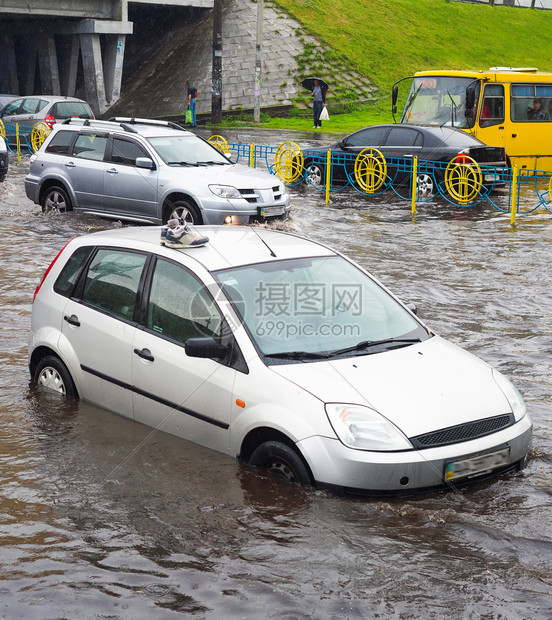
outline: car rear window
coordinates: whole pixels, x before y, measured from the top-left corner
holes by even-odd
[[[59,102],[53,105],[50,113],[57,119],[64,119],[72,117],[79,117],[87,119],[91,119],[94,118],[91,108],[85,102]]]
[[[476,146],[480,146],[484,144],[477,139],[461,130],[453,131],[443,136],[443,143],[449,146],[457,148],[466,148]]]

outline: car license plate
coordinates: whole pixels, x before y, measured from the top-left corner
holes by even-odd
[[[485,174],[484,177],[484,181],[488,183],[500,181],[500,176],[497,174]]]
[[[502,466],[507,465],[509,461],[509,448],[505,448],[494,452],[474,457],[453,462],[447,464],[445,470],[445,477],[446,481],[451,481],[459,478],[480,475]]]
[[[268,206],[270,207],[265,207],[260,209],[260,215],[263,217],[269,217],[283,215],[284,213],[284,206]]]

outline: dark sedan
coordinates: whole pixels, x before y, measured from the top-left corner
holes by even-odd
[[[396,188],[409,186],[411,170],[410,161],[414,156],[418,156],[419,168],[417,179],[420,197],[428,197],[436,191],[435,185],[443,182],[446,165],[452,160],[468,156],[482,166],[502,167],[506,166],[505,148],[488,146],[464,131],[452,127],[391,124],[383,124],[367,127],[347,136],[333,145],[319,149],[304,151],[304,167],[307,179],[315,186],[323,186],[325,181],[325,164],[327,151],[332,150],[332,182],[354,181],[355,156],[365,149],[374,148],[381,152],[386,161],[387,173],[386,186],[392,185]],[[493,181],[495,176],[491,173],[485,181]],[[436,165],[429,165],[425,162],[440,162]],[[347,153],[348,157],[339,156]]]

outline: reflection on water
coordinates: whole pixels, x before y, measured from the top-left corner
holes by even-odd
[[[371,201],[350,190],[334,195],[326,207],[323,193],[303,186],[293,189],[294,212],[283,228],[316,238],[351,255],[405,301],[415,302],[423,319],[439,333],[484,358],[512,378],[525,397],[535,422],[535,441],[527,469],[466,491],[403,500],[365,501],[333,498],[319,491],[288,486],[224,456],[145,427],[89,405],[38,391],[29,381],[25,355],[33,291],[48,263],[70,237],[121,224],[73,214],[46,217],[24,197],[23,181],[28,161],[19,162],[13,161],[7,181],[0,185],[0,311],[1,315],[0,436],[0,616],[8,618],[173,618],[190,616],[202,618],[550,618],[552,614],[552,527],[550,519],[552,443],[551,406],[552,278],[549,266],[552,243],[552,215],[539,211],[510,226],[509,216],[483,205],[470,209],[426,202],[412,219],[409,203],[384,197]],[[279,135],[243,130],[228,140],[279,145]],[[307,134],[294,138],[304,147],[314,138]]]

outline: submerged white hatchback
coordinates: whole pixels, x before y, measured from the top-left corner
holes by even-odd
[[[522,467],[531,444],[532,422],[522,398],[510,381],[483,361],[433,333],[413,313],[366,271],[333,249],[298,236],[260,227],[197,227],[210,240],[202,247],[172,249],[160,244],[160,227],[136,227],[85,235],[70,241],[51,264],[35,293],[29,348],[29,371],[38,385],[84,399],[139,422],[238,458],[291,481],[350,494],[405,493],[461,485]]]

